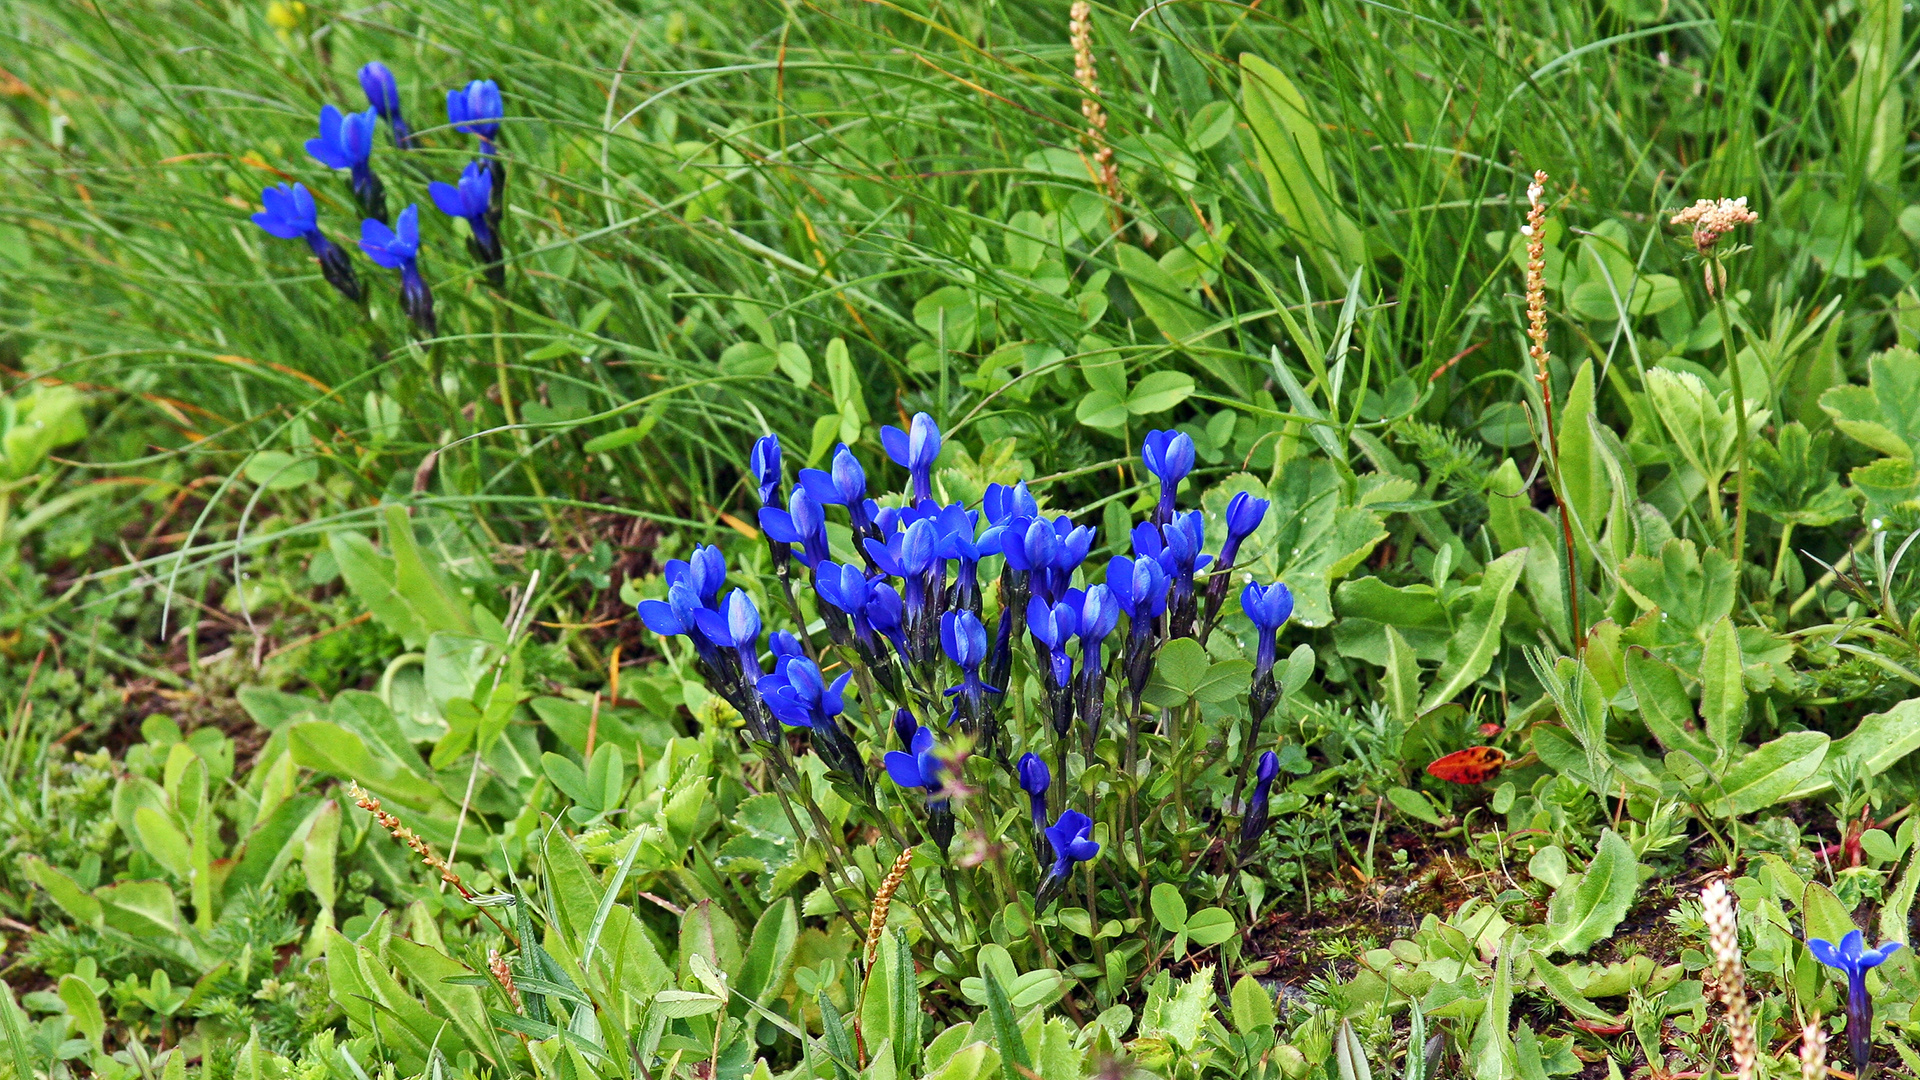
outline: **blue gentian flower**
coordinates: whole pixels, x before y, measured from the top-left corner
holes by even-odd
[[[759,512],[758,519],[762,530],[771,540],[784,545],[801,544],[800,559],[810,570],[830,558],[823,510],[804,487],[796,486],[790,496],[787,510],[765,505]]]
[[[1096,535],[1095,530],[1087,526],[1075,526],[1067,516],[1063,515],[1051,521],[1057,540],[1047,572],[1038,576],[1033,584],[1034,592],[1057,602],[1070,588],[1073,576],[1089,554]]]
[[[933,523],[923,518],[915,521],[894,535],[884,544],[871,537],[864,542],[867,551],[881,571],[902,581],[903,622],[909,638],[916,646],[910,664],[919,667],[931,661],[929,638],[922,632],[930,625],[928,620],[930,589],[934,584],[935,569],[945,567],[938,556],[939,534]]]
[[[778,435],[768,434],[757,439],[753,445],[749,461],[749,468],[755,479],[760,500],[763,506],[775,505],[780,501],[783,479],[782,450]]]
[[[717,610],[704,608],[694,612],[694,624],[716,647],[733,649],[738,659],[743,677],[748,683],[756,683],[761,677],[758,655],[758,641],[761,628],[761,617],[752,599],[744,590],[735,589]]]
[[[1160,563],[1171,582],[1173,615],[1169,627],[1169,637],[1187,636],[1191,631],[1196,611],[1194,588],[1196,572],[1211,563],[1211,557],[1201,552],[1204,541],[1204,518],[1198,510],[1182,515],[1173,515],[1160,530],[1146,523],[1135,527],[1131,536],[1136,558],[1151,558]]]
[[[1270,791],[1279,771],[1279,757],[1274,751],[1266,751],[1261,755],[1257,769],[1255,785],[1247,804],[1247,808],[1242,824],[1240,839],[1241,857],[1246,857],[1268,825]]]
[[[350,169],[352,191],[364,214],[385,224],[387,217],[383,186],[372,170],[370,162],[376,116],[373,108],[360,113],[344,114],[330,103],[322,108],[319,120],[319,136],[306,142],[305,147],[310,156],[329,169]]]
[[[358,304],[364,296],[347,253],[323,234],[317,225],[317,208],[311,192],[297,181],[293,185],[279,184],[262,190],[263,211],[252,215],[251,221],[276,238],[304,240],[319,261],[325,280],[350,301]]]
[[[393,143],[397,149],[405,150],[411,148],[411,132],[402,116],[399,90],[395,76],[385,64],[376,60],[363,65],[358,72],[358,79],[371,107],[379,117],[388,123]]]
[[[1100,852],[1100,844],[1090,838],[1094,822],[1086,814],[1067,808],[1055,823],[1043,831],[1053,850],[1055,861],[1043,881],[1036,899],[1036,911],[1044,911],[1065,887],[1076,865],[1093,859]]]
[[[781,658],[774,672],[757,680],[756,687],[765,698],[771,712],[784,723],[793,727],[817,728],[844,712],[844,690],[852,672],[843,673],[831,683],[827,683],[817,664],[803,656]]]
[[[871,585],[871,595],[865,609],[865,616],[872,629],[888,639],[895,649],[902,663],[911,667],[915,661],[907,634],[902,596],[891,584],[881,582]]]
[[[707,669],[718,692],[731,703],[745,712],[744,701],[739,681],[728,660],[701,629],[695,619],[696,613],[708,609],[691,583],[683,579],[669,584],[667,600],[641,600],[636,610],[644,625],[662,637],[685,636],[691,641],[702,665]]]
[[[1255,733],[1277,699],[1277,688],[1272,674],[1277,654],[1277,633],[1291,616],[1293,609],[1293,599],[1290,591],[1283,582],[1264,587],[1250,581],[1242,591],[1240,602],[1243,610],[1256,629],[1258,643],[1250,697],[1250,703]]]
[[[448,119],[455,129],[479,136],[483,155],[491,156],[496,152],[493,142],[497,137],[500,120],[503,114],[503,105],[497,82],[490,80],[472,80],[463,87],[448,91],[447,98]]]
[[[980,669],[988,657],[988,642],[984,626],[974,613],[965,609],[947,612],[942,616],[940,626],[941,643],[946,654],[963,671],[961,684],[946,690],[948,696],[957,696],[963,706],[963,714],[971,724],[983,726],[988,719],[986,697],[987,693],[1001,693],[1000,688],[988,685],[980,679]]]
[[[840,505],[848,509],[853,530],[857,536],[877,535],[867,511],[866,476],[857,459],[844,444],[839,444],[831,460],[831,470],[801,469],[798,479],[816,501],[824,505]]]
[[[687,582],[701,601],[702,606],[716,610],[719,593],[726,579],[726,567],[723,554],[717,545],[696,545],[688,560],[673,559],[666,562],[663,576],[670,586],[683,581]]]
[[[1011,486],[994,483],[987,486],[983,499],[983,510],[989,522],[995,525],[1000,525],[1015,517],[1039,517],[1039,509],[1037,503],[1028,489],[1026,481],[1022,480]]]
[[[824,562],[817,567],[815,589],[820,598],[847,615],[863,615],[871,596],[870,584],[863,571],[855,566]]]
[[[1047,815],[1046,797],[1050,784],[1050,772],[1044,760],[1031,751],[1021,757],[1017,765],[1017,774],[1019,786],[1030,798],[1030,813],[1035,829],[1045,831]]]
[[[1160,619],[1167,609],[1170,583],[1165,571],[1155,559],[1148,557],[1136,559],[1120,556],[1109,561],[1105,581],[1117,606],[1128,616],[1130,627],[1123,666],[1129,690],[1137,705],[1151,675]]]
[[[434,180],[429,186],[429,193],[436,206],[448,216],[466,220],[471,232],[469,251],[487,270],[488,278],[498,287],[504,283],[504,274],[500,264],[503,256],[498,234],[489,223],[492,198],[493,175],[489,167],[481,161],[470,161],[463,170],[456,186]]]
[[[1162,430],[1147,432],[1142,442],[1141,455],[1147,471],[1156,477],[1160,484],[1160,497],[1157,504],[1154,519],[1156,525],[1163,524],[1172,518],[1175,505],[1175,493],[1180,483],[1193,469],[1195,458],[1195,447],[1191,436],[1183,432]]]
[[[768,637],[769,649],[776,667],[783,658],[805,657],[805,649],[797,636],[789,631],[771,631]]]
[[[931,800],[945,790],[941,776],[945,765],[934,752],[935,744],[934,732],[924,726],[918,726],[909,741],[907,751],[889,751],[882,762],[890,779],[901,787],[923,789]]]
[[[379,266],[401,270],[403,307],[424,336],[431,338],[437,333],[431,292],[420,275],[417,260],[419,248],[418,206],[410,203],[398,216],[395,227],[391,229],[381,221],[369,218],[362,223],[360,245],[369,258]]]
[[[1081,646],[1081,667],[1078,686],[1078,711],[1085,725],[1083,739],[1087,760],[1092,761],[1097,743],[1104,698],[1105,669],[1104,642],[1117,625],[1120,608],[1109,584],[1095,584],[1087,589],[1080,599],[1078,634]]]
[[[815,749],[832,769],[842,774],[864,790],[869,787],[866,771],[857,746],[836,720],[845,710],[843,691],[853,672],[844,672],[831,683],[827,683],[817,664],[805,657],[786,657],[779,660],[773,673],[756,680],[755,686],[768,711],[786,725],[811,729]]]
[[[1845,973],[1848,985],[1846,1033],[1856,1074],[1863,1076],[1869,1067],[1873,1006],[1872,998],[1866,984],[1866,972],[1883,963],[1904,946],[1898,941],[1887,942],[1876,948],[1865,948],[1862,932],[1856,929],[1846,934],[1838,944],[1821,939],[1808,939],[1807,944],[1814,957],[1825,965]]]
[[[942,439],[938,426],[929,414],[922,412],[913,416],[908,433],[892,426],[884,426],[881,431],[882,445],[892,462],[909,471],[915,503],[932,498],[931,471],[941,451]]]
[[[1051,606],[1038,596],[1029,600],[1026,620],[1028,632],[1037,644],[1045,648],[1048,664],[1044,671],[1050,693],[1057,694],[1069,687],[1073,678],[1073,662],[1066,648],[1078,629],[1078,610],[1066,603]]]
[[[1045,571],[1052,566],[1058,554],[1059,537],[1049,522],[1039,518],[1014,517],[1003,526],[1000,547],[1009,567],[1019,572]]]
[[[1239,549],[1246,539],[1260,526],[1270,506],[1269,500],[1256,497],[1244,491],[1234,493],[1228,504],[1225,515],[1227,532],[1218,561],[1222,570],[1232,567],[1235,563]]]
[[[939,534],[938,554],[941,558],[954,560],[957,564],[954,595],[951,606],[980,612],[978,565],[983,558],[1000,550],[1001,527],[993,526],[976,536],[977,516],[956,503],[942,508],[933,521]]]

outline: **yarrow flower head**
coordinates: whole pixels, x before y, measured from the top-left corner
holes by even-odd
[[[931,469],[941,453],[942,437],[938,425],[928,413],[914,414],[907,431],[888,425],[881,429],[881,443],[891,461],[909,471],[912,485],[912,498],[916,502],[932,498]]]
[[[360,245],[370,259],[378,265],[401,271],[403,307],[424,336],[431,337],[437,333],[431,292],[420,275],[417,262],[419,245],[418,206],[410,203],[399,215],[393,228],[378,220],[370,218],[362,222]]]
[[[279,239],[303,239],[319,261],[323,276],[335,289],[352,302],[361,302],[363,294],[347,253],[323,234],[318,226],[315,200],[303,184],[296,182],[291,185],[279,184],[262,190],[263,210],[252,215],[251,220],[264,231]]]
[[[1856,929],[1847,933],[1838,944],[1822,939],[1808,939],[1807,944],[1813,956],[1823,964],[1844,973],[1848,983],[1846,1032],[1856,1073],[1863,1076],[1870,1063],[1870,1045],[1873,1015],[1873,1000],[1866,984],[1866,973],[1884,962],[1904,946],[1898,941],[1887,942],[1876,948],[1865,947],[1863,933]]]
[[[363,65],[358,72],[358,79],[370,106],[379,117],[388,123],[395,148],[404,150],[411,148],[411,132],[402,116],[399,89],[393,72],[383,63],[376,60]]]
[[[1747,207],[1747,198],[1743,196],[1736,199],[1723,198],[1718,200],[1700,199],[1693,205],[1676,212],[1669,224],[1692,227],[1692,239],[1697,251],[1704,256],[1711,253],[1723,235],[1742,225],[1757,223],[1760,217]]]
[[[376,118],[376,110],[345,114],[329,103],[322,107],[319,119],[319,136],[307,141],[305,147],[310,156],[329,169],[350,169],[352,191],[365,216],[385,223],[387,219],[384,188],[371,167],[371,154]]]
[[[492,200],[493,174],[486,164],[477,160],[467,163],[456,185],[434,180],[429,186],[429,193],[435,205],[448,216],[466,220],[471,231],[469,251],[487,270],[497,286],[504,279],[499,266],[503,255],[498,235],[488,221]]]

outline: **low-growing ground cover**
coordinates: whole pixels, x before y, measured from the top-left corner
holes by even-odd
[[[1230,5],[463,3],[20,2],[0,13],[0,699],[2,1068],[20,1077],[1044,1077],[1683,1077],[1917,1073],[1911,936],[1920,742],[1919,214],[1909,150],[1913,28],[1897,2]]]

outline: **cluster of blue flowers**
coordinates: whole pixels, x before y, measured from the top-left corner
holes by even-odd
[[[1030,663],[1045,689],[1054,745],[1049,769],[1040,731],[1020,733],[1028,749],[1013,770],[1029,800],[1036,836],[1053,854],[1037,893],[1042,908],[1063,890],[1074,868],[1098,854],[1092,819],[1080,810],[1048,805],[1052,776],[1063,771],[1076,722],[1089,761],[1102,730],[1109,670],[1120,681],[1119,702],[1130,735],[1136,733],[1156,654],[1167,640],[1209,634],[1243,545],[1266,517],[1268,501],[1241,492],[1226,507],[1226,539],[1217,555],[1206,553],[1203,514],[1178,508],[1177,490],[1194,466],[1194,443],[1183,433],[1156,430],[1145,437],[1142,463],[1160,486],[1152,517],[1130,531],[1131,554],[1112,557],[1097,583],[1085,583],[1096,530],[1043,510],[1025,483],[989,486],[978,509],[938,502],[932,477],[943,434],[924,412],[903,429],[883,427],[882,448],[909,480],[904,497],[884,506],[869,492],[867,472],[848,446],[837,446],[826,469],[801,469],[789,488],[777,436],[758,439],[748,461],[760,501],[759,521],[783,599],[800,633],[774,632],[762,661],[761,615],[744,589],[721,596],[727,569],[718,548],[704,546],[666,566],[667,597],[640,603],[638,616],[657,634],[688,638],[712,688],[741,714],[748,736],[775,760],[785,755],[784,728],[809,730],[814,750],[850,796],[878,810],[856,731],[881,744],[886,715],[898,744],[880,763],[889,781],[924,798],[927,834],[944,851],[952,835],[957,748],[952,737],[1004,764],[1009,758],[1001,705],[1023,635],[1031,641]],[[1284,584],[1249,584],[1239,599],[1259,638],[1252,681],[1247,771],[1252,771],[1259,728],[1277,699],[1274,674],[1278,631],[1291,615],[1293,598]],[[1267,798],[1280,764],[1270,751],[1263,755],[1241,818],[1244,851],[1267,825]],[[825,657],[796,598],[795,583],[811,586],[819,628],[841,664]],[[838,557],[828,539],[828,506],[843,511],[853,544]],[[997,609],[989,632],[981,569],[998,557]],[[857,680],[859,709],[848,713],[849,682]]]
[[[390,224],[385,186],[372,167],[373,138],[379,121],[387,123],[395,149],[409,150],[418,144],[402,114],[398,83],[388,66],[375,60],[360,68],[359,79],[370,108],[347,114],[329,103],[320,109],[318,137],[306,141],[306,152],[327,169],[348,170],[352,195],[363,216],[359,246],[376,265],[400,271],[402,306],[423,336],[437,334],[432,295],[418,269],[420,242],[417,204],[409,204]],[[436,180],[429,185],[430,199],[445,215],[466,220],[470,228],[469,250],[496,288],[505,284],[500,226],[503,211],[505,172],[497,153],[498,128],[504,111],[498,87],[493,80],[476,80],[447,93],[448,118],[454,129],[478,136],[481,154],[464,168],[455,185]],[[349,300],[358,304],[366,298],[347,253],[320,231],[314,197],[301,182],[268,187],[261,192],[264,209],[251,219],[273,237],[304,240],[319,260],[324,278]]]

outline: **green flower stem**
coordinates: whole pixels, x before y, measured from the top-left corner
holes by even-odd
[[[1717,256],[1711,259],[1709,274],[1718,287],[1714,290],[1715,308],[1721,330],[1723,351],[1726,355],[1735,416],[1736,508],[1732,554],[1737,563],[1743,558],[1746,532],[1748,475],[1747,460],[1747,442],[1748,436],[1744,390],[1739,363],[1732,344],[1730,320],[1728,313],[1723,264]]]

